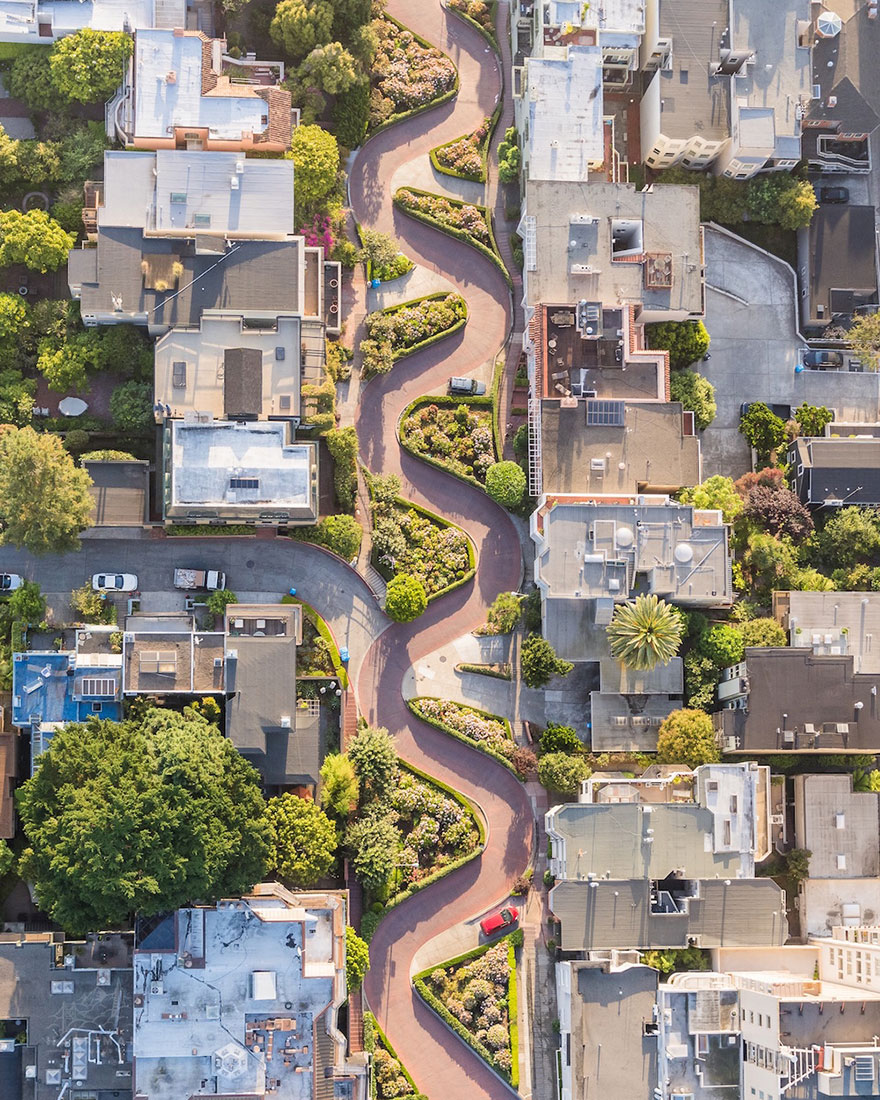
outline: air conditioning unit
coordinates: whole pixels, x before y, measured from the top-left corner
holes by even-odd
[[[164,991],[163,982],[153,982],[150,986],[150,991],[151,995],[162,995]]]

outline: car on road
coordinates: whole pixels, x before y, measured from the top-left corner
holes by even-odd
[[[844,204],[849,202],[849,190],[845,187],[837,186],[820,187],[820,202],[828,204]]]
[[[836,369],[842,367],[844,362],[842,352],[826,349],[818,349],[814,350],[804,349],[802,353],[802,362],[804,367],[812,369],[824,369],[831,368]]]
[[[483,919],[480,923],[480,927],[484,935],[489,936],[500,930],[510,927],[518,920],[519,913],[517,908],[513,906],[503,908],[499,911]]]
[[[791,420],[791,406],[787,404],[777,403],[766,403],[771,412],[778,417],[785,421]],[[761,402],[749,402],[741,404],[741,417],[745,417],[754,404],[766,404]]]
[[[92,578],[92,590],[100,591],[132,592],[137,590],[138,584],[137,578],[134,574],[95,573]]]
[[[486,384],[477,380],[464,377],[452,377],[449,381],[449,391],[451,394],[474,395],[484,395],[486,392]]]
[[[22,577],[16,574],[4,573],[0,575],[0,592],[11,592],[20,588],[23,583]]]

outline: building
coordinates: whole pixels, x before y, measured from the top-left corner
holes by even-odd
[[[127,616],[122,647],[123,696],[176,696],[223,695],[225,690],[224,663],[224,633],[220,631],[198,631],[191,615],[159,615],[140,614]]]
[[[4,1100],[56,1100],[63,1096],[132,1100],[132,978],[130,937],[109,932],[80,941],[67,941],[61,932],[5,933],[0,936],[0,1017],[5,1023],[5,1037],[0,1040],[0,1086]]]
[[[169,30],[186,25],[188,4],[181,0],[62,0],[3,0],[0,4],[0,42],[47,45],[60,38],[84,28],[100,31],[131,32],[138,29],[163,28]],[[120,84],[123,76],[120,72]]]
[[[873,639],[880,636],[880,594],[872,592],[820,592],[778,591],[773,593],[773,615],[789,635],[789,646],[812,651],[817,656],[835,653],[853,656],[855,672],[880,674],[880,649],[874,649]]]
[[[801,317],[803,326],[820,332],[843,317],[851,317],[860,307],[878,303],[875,237],[873,233],[874,206],[847,204],[818,206],[806,232],[798,235],[798,261],[807,278],[802,278]]]
[[[630,962],[619,964],[609,961],[565,961],[556,964],[556,981],[560,1039],[559,1062],[562,1100],[597,1095],[630,1100],[652,1100],[657,1079],[657,1042],[654,1016],[658,977],[656,969]]]
[[[877,507],[880,503],[880,439],[865,438],[797,437],[789,447],[788,458],[793,474],[793,488],[802,502],[811,507],[837,508],[852,505]]]
[[[708,512],[671,502],[668,497],[600,498],[552,498],[544,495],[530,519],[530,533],[536,548],[534,580],[541,594],[543,634],[565,660],[596,660],[606,655],[605,627],[610,623],[616,602],[626,601],[641,593],[651,593],[687,607],[723,607],[732,601],[731,566],[726,527],[718,512]]]
[[[293,894],[278,883],[266,883],[241,900],[220,901],[214,906],[179,909],[141,940],[134,954],[134,1003],[133,1056],[135,1100],[180,1100],[184,1097],[215,1095],[254,1100],[366,1100],[365,1062],[346,1059],[346,1037],[338,1030],[338,1010],[345,1000],[345,927],[347,919],[347,894],[339,892]]]
[[[722,751],[754,755],[792,751],[826,753],[863,753],[880,751],[880,717],[876,703],[880,674],[856,671],[854,655],[835,645],[831,633],[827,646],[824,638],[814,647],[746,648],[744,661],[725,670],[717,690],[721,709],[714,716]]]
[[[150,465],[147,461],[126,460],[97,461],[93,460],[82,463],[92,481],[89,490],[93,504],[91,515],[92,523],[98,527],[141,527],[150,521],[149,502]]]
[[[124,92],[108,106],[119,138],[127,148],[283,152],[289,147],[292,130],[291,94],[279,85],[285,74],[281,62],[242,61],[225,55],[226,40],[208,38],[199,31],[180,30],[180,25],[174,29],[137,30],[129,80]]]
[[[581,802],[554,807],[544,817],[550,843],[549,868],[557,881],[550,894],[550,908],[561,923],[560,941],[563,951],[701,947],[756,944],[782,945],[788,934],[783,891],[769,878],[754,878],[755,864],[769,853],[769,770],[748,762],[742,765],[705,765],[695,770],[661,768],[633,781],[620,775],[594,776],[585,783]]]
[[[721,1097],[746,1095],[740,1090],[741,1058],[738,990],[729,975],[684,972],[672,975],[659,985],[656,1006],[658,1061],[658,1087],[653,1100],[689,1095],[695,1100],[714,1100]]]
[[[227,607],[225,668],[228,697],[226,708],[226,733],[234,745],[260,772],[267,793],[273,794],[292,788],[307,796],[317,796],[320,782],[320,768],[326,752],[326,736],[321,723],[319,701],[296,699],[296,646],[302,641],[302,608],[298,605],[235,605]],[[332,680],[330,690],[338,690]]]
[[[169,420],[165,423],[163,454],[163,517],[166,523],[246,523],[256,525],[299,525],[316,523],[318,516],[317,444],[295,441],[290,420],[266,421],[214,420],[208,415],[186,414],[183,420]]]
[[[794,777],[795,847],[810,851],[810,878],[874,878],[880,876],[880,793],[853,791],[853,774],[798,775]]]
[[[593,752],[656,752],[658,731],[664,719],[673,711],[681,708],[683,691],[683,662],[679,657],[674,659],[647,672],[627,669],[620,662],[610,659],[600,660],[600,690],[590,692],[590,745]]]

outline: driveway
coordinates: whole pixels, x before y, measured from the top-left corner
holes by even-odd
[[[705,229],[706,274],[706,325],[711,337],[711,358],[698,366],[715,388],[718,410],[715,422],[702,433],[703,477],[719,474],[738,477],[750,468],[749,450],[738,430],[741,403],[748,401],[789,404],[794,408],[804,402],[833,408],[837,420],[863,422],[876,421],[880,404],[880,375],[867,373],[815,371],[795,372],[799,349],[804,343],[798,331],[795,275],[788,265],[723,230]]]

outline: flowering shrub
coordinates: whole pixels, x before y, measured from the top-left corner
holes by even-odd
[[[454,326],[467,316],[467,308],[464,300],[459,294],[451,293],[439,298],[425,298],[401,308],[370,313],[364,321],[370,338],[380,344],[389,343],[394,356],[399,356],[417,344]]]
[[[453,408],[431,404],[415,410],[400,422],[400,435],[402,442],[417,452],[442,462],[455,473],[474,478],[481,484],[485,484],[487,470],[495,461],[490,408],[463,404]]]
[[[508,759],[512,758],[516,749],[515,743],[510,736],[509,727],[500,719],[484,715],[471,708],[452,701],[428,698],[414,699],[411,704],[418,714],[430,721],[446,726],[476,742],[483,742],[496,752]]]
[[[450,143],[438,147],[432,151],[440,170],[446,169],[458,175],[482,182],[485,178],[483,159],[483,152],[488,143],[490,128],[490,121],[487,117],[478,128],[471,133]]]
[[[334,246],[334,240],[330,217],[325,215],[316,215],[311,224],[303,226],[300,232],[304,236],[306,245],[311,247],[323,246],[325,257],[329,258]]]
[[[513,1055],[510,1047],[508,986],[511,978],[508,943],[503,939],[472,961],[435,970],[431,976],[433,994],[474,1039],[486,1049],[480,1052],[502,1069],[509,1072]]]
[[[489,6],[481,0],[448,0],[448,7],[469,17],[494,38],[495,31]]]
[[[398,885],[401,889],[424,878],[446,864],[472,851],[478,841],[478,832],[469,812],[460,803],[408,772],[401,771],[397,785],[390,795],[390,804],[397,817],[397,826],[404,841],[398,857],[401,878]]]
[[[485,213],[481,207],[440,196],[420,194],[402,187],[394,195],[395,202],[405,210],[413,211],[436,221],[442,225],[466,234],[487,248],[492,248],[492,239]]]
[[[399,1098],[414,1097],[416,1094],[404,1075],[400,1062],[395,1058],[382,1046],[377,1046],[373,1056],[374,1074],[377,1090],[376,1095],[378,1100],[395,1100]]]
[[[453,88],[456,78],[456,70],[451,60],[438,49],[422,46],[410,31],[401,28],[389,19],[379,16],[370,23],[378,38],[372,71],[373,88],[370,99],[370,126],[377,126],[395,115],[425,105]]]

